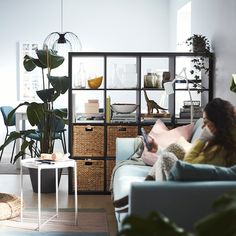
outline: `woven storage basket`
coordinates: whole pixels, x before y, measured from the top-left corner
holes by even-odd
[[[76,161],[77,165],[77,190],[80,191],[104,191],[104,161],[102,160],[78,160]],[[74,190],[74,185],[73,188]]]
[[[0,220],[5,220],[10,219],[16,217],[20,215],[21,206],[21,202],[20,197],[15,196],[15,195],[4,193],[0,193]]]
[[[112,172],[115,166],[115,160],[107,160],[106,163],[106,191],[110,191],[110,184]]]
[[[107,133],[107,156],[112,157],[116,156],[115,155],[116,149],[116,138],[119,137],[136,137],[138,134],[138,127],[136,126],[108,126]]]
[[[92,156],[99,157],[103,157],[104,155],[104,127],[102,126],[74,126],[73,129],[73,156],[85,156],[94,157]]]

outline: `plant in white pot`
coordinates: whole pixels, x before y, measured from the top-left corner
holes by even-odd
[[[207,37],[203,35],[199,34],[194,34],[186,40],[186,43],[187,45],[192,47],[191,50],[192,52],[197,53],[205,53],[210,52],[210,43]]]
[[[66,76],[51,76],[51,70],[56,68],[60,66],[64,61],[64,57],[58,56],[56,52],[52,50],[44,49],[42,50],[36,50],[36,54],[38,58],[34,58],[27,55],[24,58],[24,66],[27,71],[31,71],[38,67],[42,70],[43,89],[36,92],[42,102],[25,102],[21,103],[9,114],[8,119],[9,123],[13,118],[14,114],[19,107],[26,106],[27,117],[29,122],[32,126],[40,127],[40,129],[31,129],[18,132],[11,132],[8,138],[0,148],[0,150],[4,149],[9,143],[13,142],[18,139],[22,140],[20,151],[15,155],[13,163],[15,163],[19,157],[23,158],[25,155],[29,155],[32,157],[40,157],[41,153],[49,153],[49,154],[53,152],[53,144],[55,132],[55,119],[59,119],[66,123],[67,121],[67,109],[54,109],[54,102],[61,94],[65,94],[69,87],[69,78]],[[35,141],[28,138],[34,134],[38,134],[40,131],[40,139],[39,141],[40,145],[36,145]]]
[[[202,72],[207,75],[209,72],[209,66],[207,60],[205,59],[211,57],[210,50],[210,42],[207,37],[201,34],[193,34],[192,36],[188,38],[185,42],[190,48],[190,50],[189,51],[197,54],[200,53],[200,55],[196,55],[191,61],[192,63],[193,69],[190,70],[190,73],[196,81],[192,84],[194,88],[198,88],[198,92],[200,92],[206,87],[203,87],[200,81],[200,79],[201,79],[199,74]]]

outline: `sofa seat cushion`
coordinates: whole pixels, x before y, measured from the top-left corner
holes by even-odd
[[[115,171],[113,179],[113,192],[114,200],[116,200],[128,195],[129,196],[131,183],[136,182],[143,182],[145,178],[148,174],[151,167],[149,166],[129,165],[124,165],[122,166],[121,166]]]

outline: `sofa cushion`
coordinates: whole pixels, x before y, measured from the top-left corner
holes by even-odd
[[[157,121],[152,129],[149,134],[156,141],[160,147],[165,148],[171,144],[177,142],[180,137],[183,137],[184,139],[189,141],[192,136],[192,132],[193,130],[194,124],[191,124],[182,126],[169,130],[161,120],[157,120]],[[156,161],[158,157],[158,154],[149,152],[145,146],[141,157],[144,162],[148,165],[153,165]],[[167,128],[162,128],[165,126]]]
[[[217,181],[232,180],[236,180],[236,165],[235,165],[231,167],[225,167],[217,166],[206,164],[192,164],[178,160],[172,168],[169,174],[169,176],[168,180],[181,181],[209,181],[213,180]]]
[[[201,118],[197,120],[194,126],[192,136],[190,141],[191,141],[192,144],[196,139],[198,139],[200,135],[202,130],[203,120],[202,118]]]
[[[131,183],[136,182],[143,182],[145,178],[148,174],[151,167],[147,166],[137,165],[130,165],[126,164],[121,166],[115,171],[113,178],[113,190],[114,200],[116,200],[128,195],[130,191],[130,189]]]

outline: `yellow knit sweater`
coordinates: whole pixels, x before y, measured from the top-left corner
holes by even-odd
[[[196,140],[192,147],[190,151],[186,153],[183,160],[190,163],[195,164],[199,163],[200,164],[211,164],[219,166],[226,166],[226,162],[225,159],[227,154],[226,150],[222,147],[218,145],[215,145],[211,147],[209,147],[204,150],[206,143],[200,140]],[[236,161],[236,157],[235,155],[235,159]]]

